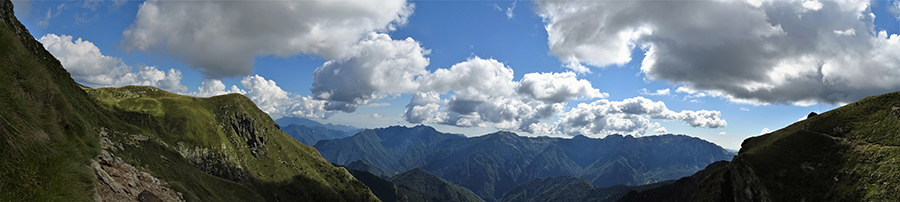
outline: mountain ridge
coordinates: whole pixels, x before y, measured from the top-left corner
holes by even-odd
[[[619,201],[639,201],[656,198],[666,201],[892,201],[900,197],[900,181],[894,163],[900,154],[900,99],[900,91],[866,98],[817,115],[811,114],[808,118],[767,134],[745,139],[738,155],[729,163],[721,168],[701,171],[709,175],[687,186],[667,186],[626,195]],[[683,197],[666,197],[677,194]]]
[[[355,134],[354,133],[338,130],[329,129],[321,126],[311,127],[304,125],[291,124],[286,126],[280,126],[281,130],[295,139],[306,145],[315,145],[318,141],[322,140],[339,139],[349,137]]]
[[[564,175],[583,176],[596,186],[603,187],[619,184],[638,185],[675,179],[691,174],[717,160],[729,160],[733,154],[714,144],[698,138],[681,135],[650,136],[638,138],[615,135],[600,139],[577,137],[571,139],[542,137],[526,137],[503,131],[470,138],[442,135],[431,128],[427,129],[418,129],[394,126],[380,129],[370,129],[348,138],[322,141],[315,145],[325,158],[339,164],[362,160],[369,163],[387,176],[396,175],[398,170],[419,167],[442,178],[470,189],[487,201],[498,201],[509,190],[520,183],[537,178]],[[424,134],[417,134],[415,130],[428,131]],[[402,138],[396,136],[410,136]]]
[[[485,201],[470,190],[464,187],[451,183],[420,168],[414,168],[410,170],[392,177],[389,180],[394,183],[405,188],[417,191],[430,198],[431,201],[449,201],[472,202],[481,202]]]
[[[297,117],[282,117],[274,121],[283,127],[290,125],[295,125],[306,126],[310,128],[323,127],[331,130],[335,130],[347,132],[353,134],[360,131],[366,128],[357,128],[349,125],[333,124],[329,123],[323,124],[317,121],[305,118]]]

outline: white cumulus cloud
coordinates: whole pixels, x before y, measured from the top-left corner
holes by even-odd
[[[123,44],[128,50],[157,51],[166,51],[203,73],[207,78],[220,78],[246,75],[252,72],[252,65],[257,56],[271,56],[285,57],[301,54],[311,54],[320,56],[326,59],[341,59],[349,57],[355,44],[367,33],[375,31],[391,31],[405,24],[413,11],[414,5],[403,0],[365,1],[361,0],[339,1],[315,0],[297,1],[167,1],[150,0],[141,4],[134,21],[123,33]]]
[[[525,74],[521,81],[517,91],[522,94],[526,95],[537,100],[555,103],[559,103],[574,99],[580,96],[587,98],[603,98],[608,97],[608,94],[602,93],[597,89],[593,88],[590,82],[586,80],[577,78],[574,72],[565,72],[563,73],[533,73]]]
[[[567,133],[592,134],[597,135],[622,134],[641,135],[649,128],[655,125],[650,123],[649,119],[657,119],[681,121],[693,127],[714,128],[726,127],[727,122],[721,118],[721,113],[717,111],[709,111],[705,110],[695,111],[684,110],[679,112],[670,111],[661,100],[656,102],[642,97],[636,97],[618,101],[600,100],[590,103],[581,103],[569,111],[562,113],[561,118],[556,124],[562,132]]]
[[[187,91],[187,87],[181,85],[182,74],[179,70],[173,69],[166,71],[160,70],[152,66],[138,66],[136,69],[124,63],[121,58],[103,55],[98,47],[91,42],[80,38],[76,39],[72,36],[51,34],[46,34],[39,39],[43,46],[60,61],[63,66],[71,75],[74,80],[84,85],[91,87],[118,87],[128,85],[137,85],[154,86],[172,92],[183,92]]]
[[[313,118],[328,118],[336,112],[330,112],[325,109],[329,106],[329,101],[318,100],[308,96],[301,96],[285,91],[277,85],[275,81],[267,79],[259,75],[245,76],[240,83],[246,90],[236,89],[233,85],[232,89],[241,92],[250,99],[262,110],[270,115],[274,120],[286,116]]]
[[[403,40],[393,40],[386,34],[370,33],[351,49],[352,54],[346,59],[328,61],[314,71],[313,76],[314,80],[312,90],[313,96],[319,99],[345,103],[335,109],[348,111],[356,105],[366,105],[388,94],[393,94],[417,92],[420,84],[416,79],[429,73],[425,68],[429,63],[429,59],[425,57],[429,52],[421,47],[419,43],[410,38]]]
[[[707,92],[739,103],[770,104],[848,103],[871,95],[900,90],[900,45],[900,36],[876,30],[868,1],[827,1],[805,0],[770,1],[553,1],[537,1],[536,12],[544,19],[551,53],[565,63],[580,63],[598,67],[623,64],[632,61],[632,49],[639,48],[646,51],[640,69],[648,80],[663,80],[702,92]]]
[[[498,61],[493,59],[483,59],[478,57],[474,57],[462,62],[455,64],[448,69],[441,68],[430,74],[422,78],[422,91],[433,91],[445,93],[451,90],[457,95],[458,99],[472,101],[487,101],[515,94],[515,88],[517,84],[513,79],[513,69]]]
[[[432,92],[419,93],[415,93],[407,106],[406,104],[407,109],[404,114],[404,117],[407,122],[416,124],[425,122],[442,123],[447,119],[446,113],[441,113],[441,108],[443,101],[438,93],[431,91]]]
[[[226,87],[220,80],[214,79],[209,79],[203,81],[197,92],[193,92],[189,93],[189,95],[201,97],[209,97],[226,94],[235,93],[241,94],[245,94],[246,92],[239,88],[235,85],[232,85],[230,89],[226,89]]]
[[[656,129],[655,128],[654,132],[659,133],[668,133],[667,129],[665,127],[661,127]]]
[[[542,122],[562,111],[568,101],[580,98],[603,98],[609,96],[596,89],[586,80],[576,78],[576,74],[571,72],[559,73],[528,73],[519,81],[514,81],[513,69],[496,60],[474,57],[452,66],[448,69],[439,69],[420,78],[420,93],[416,93],[408,105],[404,117],[409,123],[420,123],[424,122],[444,124],[465,127],[486,127],[491,126],[499,129],[532,132],[548,133],[553,132],[552,126]],[[441,93],[450,95],[448,99],[440,99]]]

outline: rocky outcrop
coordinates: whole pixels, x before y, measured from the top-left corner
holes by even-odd
[[[211,149],[197,147],[189,148],[180,143],[177,148],[180,154],[185,158],[195,167],[208,174],[235,182],[247,186],[249,186],[251,182],[251,177],[248,171],[242,168],[236,163],[237,161],[224,154],[209,150]]]
[[[182,194],[175,191],[164,182],[149,173],[136,168],[130,164],[126,163],[119,157],[114,156],[111,152],[123,151],[123,145],[136,146],[139,141],[148,141],[149,137],[143,135],[122,133],[115,131],[110,131],[105,128],[99,128],[100,145],[102,149],[100,155],[91,160],[91,168],[94,172],[97,178],[98,183],[95,187],[95,195],[94,200],[101,201],[184,201]],[[111,134],[120,138],[114,138],[116,141],[111,140]]]
[[[227,118],[226,124],[230,125],[233,130],[240,139],[237,141],[241,141],[249,147],[251,155],[257,158],[261,155],[265,153],[266,142],[268,138],[263,134],[268,134],[267,131],[262,131],[265,127],[258,127],[254,124],[263,121],[258,118],[249,116],[243,113],[237,113]],[[236,141],[233,137],[231,141]],[[232,142],[237,145],[238,143]]]
[[[769,202],[773,201],[767,190],[755,173],[752,168],[738,164],[729,165],[730,179],[734,201],[737,202]]]
[[[182,195],[171,188],[164,182],[146,172],[141,171],[133,166],[112,155],[106,150],[102,150],[101,154],[91,161],[91,166],[97,177],[98,184],[95,188],[95,200],[102,201],[184,201]]]

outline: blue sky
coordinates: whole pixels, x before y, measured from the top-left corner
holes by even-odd
[[[299,116],[332,123],[366,127],[427,124],[444,131],[476,136],[502,129],[529,135],[568,136],[578,134],[599,137],[614,133],[645,135],[676,133],[699,137],[736,150],[743,139],[760,134],[765,128],[775,130],[797,121],[811,111],[822,112],[867,96],[900,90],[900,51],[898,39],[900,4],[895,1],[852,2],[794,1],[659,2],[555,1],[388,1],[368,6],[356,1],[344,1],[311,10],[313,1],[260,3],[252,6],[234,2],[50,1],[14,1],[18,18],[60,60],[78,82],[92,87],[134,85],[152,85],[187,95],[208,96],[231,92],[244,93],[274,117]],[[202,82],[221,81],[221,90],[199,91]],[[321,22],[316,32],[302,27]],[[298,9],[284,9],[283,4],[297,3]],[[419,106],[420,114],[406,113]],[[409,75],[380,78],[376,75]],[[483,78],[472,75],[495,74]],[[215,21],[224,17],[230,21]]]

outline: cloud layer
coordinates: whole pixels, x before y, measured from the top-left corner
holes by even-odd
[[[98,48],[92,42],[66,35],[47,34],[39,39],[39,40],[47,50],[57,58],[71,75],[73,79],[82,84],[91,87],[118,87],[128,85],[141,85],[154,86],[172,92],[183,92],[187,91],[187,87],[183,86],[180,82],[182,75],[179,70],[171,69],[167,71],[163,71],[151,66],[139,66],[135,72],[133,67],[125,64],[121,58],[103,55]]]
[[[632,60],[631,50],[638,47],[647,51],[640,68],[648,79],[669,81],[695,90],[717,92],[730,99],[764,104],[771,103],[787,104],[817,102],[834,104],[854,101],[870,95],[893,91],[900,87],[900,36],[876,30],[868,1],[697,1],[683,2],[647,1],[610,2],[606,1],[538,1],[536,11],[545,19],[550,53],[566,63],[582,63],[598,67],[627,63]]]
[[[655,102],[644,97],[636,97],[618,101],[600,100],[590,103],[581,103],[571,110],[562,114],[560,120],[556,124],[560,131],[568,133],[593,134],[630,134],[634,135],[643,134],[644,130],[654,127],[659,127],[658,123],[651,123],[649,119],[657,119],[681,121],[693,127],[716,128],[727,126],[727,121],[720,119],[721,113],[717,111],[709,111],[705,110],[695,111],[684,110],[680,112],[670,111],[662,101]],[[666,129],[657,129],[656,132],[666,132]]]
[[[483,127],[492,126],[503,129],[528,131],[531,124],[550,117],[562,109],[563,104],[539,101],[531,98],[525,94],[538,92],[544,95],[561,97],[562,99],[579,96],[581,92],[586,92],[583,96],[594,97],[602,95],[585,80],[578,80],[573,76],[562,79],[560,86],[548,85],[539,86],[531,85],[530,90],[522,94],[518,93],[520,82],[515,82],[513,69],[496,60],[474,57],[452,66],[448,69],[441,68],[418,79],[421,84],[418,91],[408,105],[404,118],[411,123],[437,123],[465,127]],[[440,99],[441,94],[449,95],[448,99]],[[575,86],[580,89],[569,90],[568,86]],[[531,74],[526,74],[526,78],[535,77]],[[569,72],[564,75],[574,75]]]
[[[432,73],[421,77],[420,93],[415,93],[407,107],[404,117],[409,123],[434,123],[452,125],[462,127],[494,127],[499,129],[521,131],[538,134],[577,134],[592,135],[625,134],[639,135],[647,132],[651,128],[658,128],[655,132],[666,131],[659,128],[659,123],[651,123],[650,119],[669,120],[680,121],[693,127],[714,128],[724,127],[728,124],[722,119],[719,111],[671,111],[661,102],[638,97],[617,101],[602,99],[589,103],[583,103],[568,111],[563,110],[567,103],[574,100],[604,98],[608,96],[592,86],[588,81],[576,78],[575,73],[527,73],[518,81],[513,81],[513,69],[493,59],[484,59],[475,57],[454,65],[448,69],[439,69]],[[545,122],[556,115],[560,115],[560,120],[554,123]]]
[[[257,56],[271,55],[281,57],[287,57],[299,54],[313,54],[328,59],[340,59],[348,57],[347,53],[356,53],[351,50],[364,34],[375,31],[389,31],[405,24],[414,6],[402,0],[368,1],[268,1],[261,2],[229,1],[164,1],[150,0],[142,4],[133,23],[123,33],[123,43],[128,50],[164,51],[179,58],[208,77],[215,79],[227,77],[243,76],[251,73],[254,60]]]

